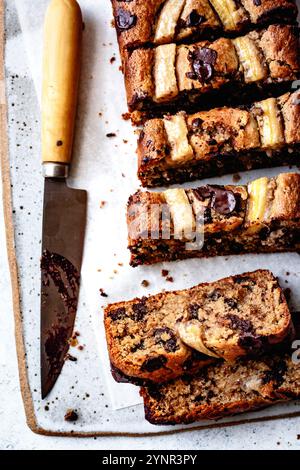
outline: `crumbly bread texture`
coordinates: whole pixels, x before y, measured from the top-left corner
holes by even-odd
[[[299,357],[293,349],[289,351],[268,355],[256,360],[240,360],[233,364],[222,362],[217,363],[201,370],[196,376],[179,378],[168,384],[156,385],[141,389],[141,394],[144,400],[145,418],[153,424],[186,424],[201,420],[222,418],[244,412],[256,410],[280,402],[300,398],[300,372]]]
[[[144,187],[151,187],[177,183],[234,172],[259,168],[299,163],[300,137],[300,91],[286,93],[278,98],[270,98],[242,108],[219,108],[188,115],[183,112],[159,118],[148,120],[145,124],[139,138],[137,151],[138,157],[138,175]]]
[[[157,382],[164,382],[187,373],[191,373],[214,360],[221,358],[231,362],[242,356],[256,356],[269,349],[273,345],[280,343],[291,333],[292,326],[291,317],[285,298],[276,278],[269,271],[261,270],[227,278],[213,283],[201,284],[190,289],[159,294],[145,298],[109,305],[105,310],[105,327],[109,354],[113,366],[130,380],[139,379]]]
[[[289,25],[271,25],[266,30],[254,31],[235,39],[223,38],[218,39],[213,42],[204,41],[186,45],[164,44],[151,49],[139,48],[126,55],[124,66],[125,81],[129,111],[144,111],[146,115],[161,114],[175,109],[189,109],[196,106],[203,108],[211,106],[211,100],[225,102],[230,102],[237,98],[247,101],[249,95],[258,97],[271,91],[282,93],[289,89],[289,84],[298,78],[300,73],[299,50],[299,31],[297,27]]]
[[[237,2],[233,0],[123,0],[112,0],[114,17],[121,53],[143,46],[155,45],[201,38],[207,39],[226,33],[236,33],[263,25],[275,23],[295,23],[297,15],[297,8],[294,0],[241,0]]]
[[[300,173],[283,173],[275,178],[260,178],[251,182],[246,186],[229,185],[225,186],[207,185],[195,189],[187,190],[177,188],[155,193],[139,191],[129,198],[127,210],[129,245],[132,266],[196,257],[198,258],[231,254],[296,251],[300,251]]]

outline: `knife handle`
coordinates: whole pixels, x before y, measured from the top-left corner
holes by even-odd
[[[52,0],[48,7],[45,20],[44,37],[43,81],[42,90],[42,157],[45,176],[67,176],[68,166],[71,162],[75,122],[77,107],[80,70],[80,61],[83,24],[81,10],[76,0]]]

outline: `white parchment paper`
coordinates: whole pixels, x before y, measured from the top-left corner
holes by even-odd
[[[136,174],[136,137],[130,123],[120,116],[127,111],[122,73],[119,69],[120,63],[115,32],[111,25],[112,18],[110,0],[79,0],[85,21],[82,75],[73,165],[69,185],[88,190],[89,196],[88,219],[82,273],[81,299],[77,317],[77,327],[85,332],[86,358],[82,375],[92,388],[96,402],[97,385],[104,378],[111,403],[105,406],[117,410],[140,403],[138,389],[134,386],[115,383],[110,373],[104,330],[102,306],[108,303],[159,292],[163,289],[169,290],[187,288],[202,282],[215,280],[224,276],[262,268],[271,269],[280,279],[283,286],[292,288],[292,307],[300,307],[299,277],[300,271],[300,258],[297,254],[231,256],[204,260],[190,260],[132,269],[128,264],[129,256],[127,249],[127,231],[125,219],[125,208],[128,197],[138,189],[139,183]],[[14,37],[7,44],[8,68],[32,78],[39,101],[41,85],[42,29],[47,0],[15,0],[22,32],[22,49]],[[123,415],[113,415],[114,430],[125,429],[129,431],[146,432],[155,428],[142,420],[143,412],[140,406],[137,421],[128,427],[130,408],[126,415],[127,423],[122,424]],[[35,180],[35,188],[39,187],[38,206],[39,214],[34,229],[40,231],[42,177],[40,171],[38,140],[30,164]],[[29,364],[29,373],[33,388],[37,384],[38,356],[39,343],[28,327],[27,333],[31,346]],[[66,364],[56,387],[56,392],[63,393],[72,377],[72,365]],[[271,176],[290,169],[275,169],[241,173],[243,183],[263,175]],[[23,256],[29,244],[19,242],[16,250],[22,263],[29,263]],[[90,411],[89,423],[84,430],[99,430],[100,422],[93,418]],[[172,285],[161,276],[161,269],[168,269],[175,281]],[[28,229],[28,239],[33,232],[27,221],[16,217],[16,223]],[[211,179],[210,183],[232,183],[232,176]],[[13,179],[22,185],[22,177],[12,168]],[[38,261],[39,247],[32,243],[33,257]],[[33,195],[28,192],[27,196],[28,204],[35,210]],[[39,140],[39,123],[37,118],[34,131],[35,138]],[[26,53],[26,58],[12,52],[15,47],[20,47],[20,54]],[[142,287],[141,282],[145,279],[151,283],[148,288]],[[39,305],[35,299],[34,304],[35,315],[38,315]],[[49,419],[43,416],[39,419],[49,427]],[[101,297],[98,289],[103,289],[109,298]],[[42,415],[43,404],[39,402],[36,409]],[[38,319],[30,319],[38,332]],[[116,133],[116,138],[106,138],[107,133]],[[29,302],[24,291],[24,303]],[[65,424],[60,422],[59,429],[64,428]],[[33,288],[38,290],[38,283],[34,283]],[[185,186],[198,186],[196,182]],[[24,174],[30,170],[24,167]],[[39,270],[36,263],[35,274]],[[105,419],[100,424],[105,427]],[[26,313],[26,322],[30,314]],[[263,416],[271,412],[265,411]]]

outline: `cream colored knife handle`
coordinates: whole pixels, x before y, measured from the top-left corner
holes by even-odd
[[[71,163],[74,129],[77,106],[78,90],[80,71],[80,61],[83,24],[81,10],[76,0],[51,0],[46,14],[44,36],[43,84],[42,89],[42,157],[45,176],[67,176],[67,166]]]

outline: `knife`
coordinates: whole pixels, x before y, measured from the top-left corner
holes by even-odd
[[[76,0],[52,0],[48,7],[45,20],[42,101],[42,150],[43,172],[45,180],[44,195],[41,270],[41,325],[40,344],[41,366],[41,388],[42,398],[46,397],[52,389],[60,373],[65,361],[73,331],[78,302],[81,265],[82,261],[87,205],[87,195],[86,191],[69,188],[66,182],[71,162],[80,72],[80,59],[83,22],[80,8]]]

